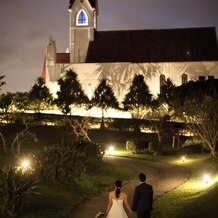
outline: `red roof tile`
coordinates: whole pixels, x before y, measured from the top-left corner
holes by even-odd
[[[56,56],[56,63],[70,63],[70,54],[68,53],[57,53]]]

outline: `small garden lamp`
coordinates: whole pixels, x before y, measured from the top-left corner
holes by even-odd
[[[25,159],[21,161],[21,167],[25,170],[29,168],[30,166],[30,161],[26,159]]]
[[[186,158],[187,157],[183,156],[181,158],[182,162],[185,162]]]
[[[113,153],[114,151],[114,146],[111,145],[111,147],[110,145],[108,149],[109,153]]]
[[[204,182],[207,184],[209,183],[211,179],[209,175],[207,174],[206,173],[203,177]]]

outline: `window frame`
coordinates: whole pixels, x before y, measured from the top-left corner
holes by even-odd
[[[87,12],[83,9],[80,9],[76,16],[76,26],[88,26],[89,21]],[[85,16],[81,18],[80,16]],[[82,14],[84,15],[81,15]],[[83,22],[84,21],[86,22]]]

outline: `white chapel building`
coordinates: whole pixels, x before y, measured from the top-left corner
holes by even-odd
[[[180,85],[191,80],[205,79],[218,78],[218,48],[215,27],[209,27],[190,28],[172,29],[166,29],[99,31],[97,27],[99,10],[98,5],[102,1],[94,0],[70,0],[68,9],[69,13],[69,52],[63,53],[59,53],[56,49],[56,41],[50,36],[46,50],[45,60],[43,68],[42,75],[51,91],[55,94],[58,89],[57,80],[65,74],[67,70],[71,69],[78,74],[78,78],[86,94],[90,97],[97,86],[100,79],[106,78],[118,99],[121,103],[131,84],[133,78],[135,74],[142,74],[152,94],[155,95],[159,94],[161,84],[169,77],[175,85]]]

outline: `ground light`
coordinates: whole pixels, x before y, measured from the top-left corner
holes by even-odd
[[[181,159],[183,163],[185,162],[186,158],[185,156],[182,156]]]
[[[26,171],[31,169],[31,167],[32,169],[31,164],[29,159],[22,159],[20,162],[20,166],[18,166],[18,169],[22,170],[23,172],[27,172]]]
[[[108,154],[114,154],[114,150],[115,150],[113,145],[110,145],[108,148]]]
[[[212,186],[216,183],[218,183],[218,173],[213,175],[213,177],[210,173],[206,172],[198,176],[194,179],[188,182],[189,184],[189,188],[194,190],[203,190]],[[192,158],[190,157],[187,159],[186,155],[184,155],[178,159],[176,159],[170,163],[172,163],[180,166],[187,165],[191,165],[195,163],[195,162],[199,160],[196,158]]]
[[[22,160],[21,165],[23,168],[27,168],[31,165],[30,164],[29,160]]]
[[[196,176],[196,177],[192,179],[187,181],[183,187],[184,187],[185,192],[189,193],[189,195],[195,195],[195,193],[198,193],[199,195],[199,192],[204,191],[211,188],[212,187],[218,182],[218,174],[214,175],[213,176],[208,174],[203,174],[205,175]]]
[[[182,155],[184,156],[180,156],[171,161],[172,164],[175,164],[180,166],[189,165],[190,165],[196,162],[198,160],[196,159],[191,157],[187,157],[187,155]]]
[[[207,185],[211,180],[210,175],[208,174],[204,174],[203,176],[203,180]]]

